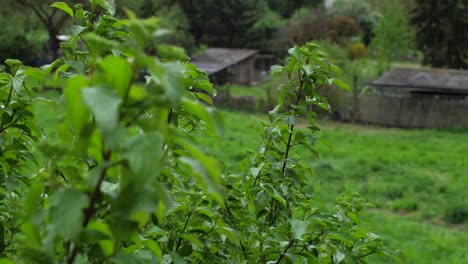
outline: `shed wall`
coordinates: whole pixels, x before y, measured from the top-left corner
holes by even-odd
[[[442,100],[434,98],[423,98],[397,97],[378,95],[357,95],[357,121],[385,126],[389,126],[413,128],[457,128],[461,127],[468,128],[468,100]],[[353,116],[353,98],[352,94],[349,93],[340,95],[340,103],[336,110],[342,120],[352,120]]]
[[[244,84],[248,85],[255,81],[255,56],[253,56],[240,62],[236,65],[233,68],[233,73],[232,80],[231,80],[233,83]]]

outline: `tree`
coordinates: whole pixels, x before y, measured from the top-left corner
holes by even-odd
[[[285,26],[278,31],[276,38],[276,52],[281,55],[283,55],[291,45],[302,45],[311,40],[319,40],[327,38],[329,25],[328,17],[322,8],[311,9],[304,7],[297,10],[291,18],[288,25]]]
[[[375,32],[375,36],[372,41],[371,45],[373,49],[377,51],[378,55],[383,61],[386,69],[390,68],[393,59],[407,52],[412,42],[413,33],[411,28],[403,6],[396,1],[384,14],[377,25],[374,31]]]
[[[271,9],[277,12],[282,15],[283,18],[289,18],[293,15],[295,11],[303,7],[315,7],[321,5],[325,1],[321,0],[290,0],[286,1],[282,0],[268,0],[268,3]]]
[[[328,38],[337,43],[344,42],[341,40],[348,40],[352,37],[357,36],[361,31],[358,25],[353,18],[342,16],[337,16],[329,20],[328,27]]]
[[[45,45],[47,50],[53,57],[57,57],[60,44],[60,40],[56,39],[58,34],[70,34],[69,31],[64,30],[69,23],[67,14],[55,8],[49,8],[56,1],[50,0],[41,1],[31,0],[0,0],[0,4],[2,8],[0,12],[0,21],[4,26],[0,30],[1,35],[4,36],[0,41],[0,64],[5,59],[10,57],[21,58],[26,63],[31,65],[34,58],[38,58],[38,53],[43,53]],[[166,42],[179,45],[189,50],[193,48],[193,39],[190,34],[190,25],[188,20],[179,6],[168,0],[142,0],[138,1],[128,0],[119,0],[114,4],[118,7],[116,16],[121,18],[126,17],[124,8],[130,9],[139,17],[147,18],[156,15],[161,19],[161,23],[172,32],[165,39]],[[65,3],[70,4],[81,4],[88,8],[90,0],[66,0]],[[39,54],[41,60],[37,63],[44,63],[43,59],[45,54]]]
[[[189,0],[177,0],[190,20],[192,33],[196,41],[211,46],[236,47],[254,47],[258,38],[250,32],[256,24],[262,17],[264,13],[268,10],[268,4],[263,0],[227,0],[223,1],[213,0],[199,0],[195,1]]]
[[[58,57],[58,52],[60,48],[60,42],[57,37],[60,34],[61,30],[68,23],[66,23],[69,17],[67,14],[55,8],[50,8],[50,6],[56,1],[52,0],[44,0],[40,1],[32,0],[0,0],[0,5],[7,6],[12,9],[19,9],[26,12],[22,14],[24,16],[33,15],[37,17],[37,18],[46,30],[49,37],[48,42],[48,47],[54,57]],[[63,2],[72,3],[76,4],[82,2],[88,2],[83,0],[75,1],[67,0]]]
[[[0,11],[0,35],[0,66],[7,59],[12,57],[20,59],[26,63],[31,64],[34,58],[34,53],[39,51],[44,40],[43,36],[39,36],[35,34],[37,26],[36,25],[36,20],[27,16],[22,15],[18,12],[14,10],[2,9]],[[33,38],[35,42],[31,41]]]
[[[363,42],[367,45],[370,43],[374,33],[373,32],[374,28],[376,25],[379,17],[379,13],[367,2],[362,0],[337,0],[333,2],[333,4],[328,11],[329,15],[333,17],[338,16],[344,16],[353,18],[355,22],[359,25],[364,34],[363,38]]]
[[[417,0],[417,8],[413,11],[411,21],[416,28],[416,45],[424,54],[423,64],[435,67],[461,68],[468,69],[468,12],[466,0]]]
[[[282,27],[286,25],[286,20],[282,19],[280,15],[276,12],[267,7],[267,10],[259,20],[255,23],[250,31],[258,40],[254,46],[254,47],[259,49],[263,52],[270,53],[274,52],[275,48],[275,38],[276,34]]]

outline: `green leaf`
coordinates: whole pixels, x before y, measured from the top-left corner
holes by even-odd
[[[330,64],[330,70],[335,73],[341,76],[343,73],[341,69],[337,66],[333,64]]]
[[[56,66],[63,62],[63,60],[62,59],[58,59],[56,60],[50,64],[41,66],[41,71],[43,71],[44,75],[45,76],[49,75]]]
[[[286,115],[288,116],[284,116],[286,117],[284,118],[286,123],[289,125],[287,126],[290,126],[294,125],[296,120],[294,115]]]
[[[71,32],[73,36],[76,36],[83,32],[83,31],[87,29],[87,27],[85,27],[77,25],[72,25],[71,28]]]
[[[15,262],[9,259],[5,258],[1,258],[0,260],[0,264],[15,264]]]
[[[111,259],[112,263],[119,264],[152,264],[155,262],[151,260],[151,259],[133,255],[122,255]]]
[[[28,244],[39,247],[40,245],[41,247],[41,239],[40,237],[38,228],[31,222],[33,221],[27,221],[23,223],[20,228],[22,233],[24,234],[28,242]]]
[[[105,75],[104,77],[109,85],[116,90],[119,96],[123,97],[126,95],[127,91],[130,87],[130,84],[132,80],[132,70],[131,66],[128,61],[122,58],[114,56],[107,56],[101,63],[101,68]]]
[[[114,241],[112,240],[113,236],[112,232],[108,224],[104,222],[93,221],[88,224],[87,229],[95,232],[101,235],[105,239],[100,239],[98,242],[104,255],[106,256],[110,256],[115,253],[114,252],[115,248],[114,247]]]
[[[116,10],[114,0],[91,0],[92,9],[94,10],[99,6],[101,7],[113,16],[114,15]]]
[[[23,71],[23,75],[24,75],[33,79],[37,81],[38,82],[43,82],[45,77],[44,73],[39,68],[35,68],[29,67],[31,68],[28,68]]]
[[[207,186],[208,190],[222,205],[223,201],[221,194],[219,186],[221,180],[221,170],[218,161],[212,157],[208,156],[195,145],[181,137],[174,138],[175,142],[181,146],[195,159],[199,161],[199,164],[190,159],[186,157],[181,160],[184,163],[197,169],[202,169],[197,165],[201,165],[204,169],[198,172],[206,172],[209,178],[202,178],[203,181],[206,179],[208,181],[198,183],[203,185],[201,186]]]
[[[303,221],[295,219],[291,219],[290,221],[291,227],[292,238],[301,240],[302,236],[307,233],[307,228],[309,224],[309,221]]]
[[[181,234],[180,237],[190,242],[192,246],[193,250],[200,250],[204,248],[203,244],[195,235],[191,234]]]
[[[346,83],[339,79],[333,78],[332,77],[329,81],[330,84],[333,84],[339,87],[340,88],[344,89],[348,91],[350,91],[350,88]]]
[[[346,256],[343,252],[342,253],[340,249],[335,247],[336,251],[333,255],[333,263],[341,263],[345,258]]]
[[[190,171],[192,175],[191,175],[197,182],[198,186],[202,188],[203,189],[207,190],[211,193],[218,193],[219,191],[219,187],[217,184],[217,182],[213,181],[213,180],[205,166],[198,160],[190,158],[182,157],[178,160],[183,164],[189,165]],[[211,160],[212,163],[216,162],[213,160]],[[207,159],[211,159],[209,158],[204,158]]]
[[[181,256],[176,252],[172,252],[169,254],[171,254],[173,262],[173,264],[185,264],[187,263],[183,257]]]
[[[407,262],[406,256],[401,252],[402,251],[392,249],[385,247],[387,248],[383,248],[381,251],[384,255],[388,256],[396,262],[400,264],[406,264]]]
[[[58,84],[58,80],[60,76],[60,75],[62,72],[66,72],[70,67],[68,64],[64,64],[59,67],[58,67],[53,76],[53,80],[54,86],[57,86]]]
[[[19,60],[13,59],[7,59],[6,61],[5,59],[5,64],[9,66],[10,71],[15,75],[19,69],[23,67],[23,63]]]
[[[260,184],[260,187],[274,199],[284,206],[286,207],[287,205],[287,203],[283,196],[275,189],[269,184],[267,183],[264,183]]]
[[[26,215],[28,218],[32,217],[35,212],[40,208],[42,189],[42,184],[40,183],[34,183],[30,188],[25,200],[24,205],[24,211]]]
[[[353,236],[344,232],[334,231],[330,232],[329,232],[327,236],[328,238],[342,242],[347,245],[351,246],[354,242],[354,240]]]
[[[160,247],[157,242],[156,242],[153,240],[147,239],[143,241],[143,243],[158,259],[162,259],[162,251]]]
[[[161,44],[157,46],[157,51],[159,56],[162,60],[171,61],[188,61],[189,59],[184,49],[177,46],[164,44]]]
[[[63,91],[65,100],[65,104],[66,116],[65,121],[69,127],[75,130],[75,133],[79,133],[84,126],[88,120],[89,111],[88,110],[82,101],[81,90],[87,86],[88,86],[88,81],[85,77],[81,76],[76,76],[68,80],[66,85]]]
[[[112,52],[111,51],[111,50],[118,47],[118,43],[115,41],[105,38],[94,33],[89,32],[82,35],[83,40],[85,41],[92,55],[97,56]]]
[[[49,219],[51,225],[61,237],[65,240],[78,241],[79,235],[82,229],[84,215],[83,210],[88,203],[88,197],[83,193],[76,189],[68,188],[54,194],[51,199],[50,215]]]
[[[180,63],[172,62],[166,63],[158,63],[150,66],[149,69],[153,82],[164,89],[165,93],[170,101],[173,105],[177,105],[181,100],[183,94],[185,90],[183,82],[182,73],[185,69],[184,65]]]
[[[295,46],[295,47],[292,48],[288,50],[288,52],[292,58],[300,62],[305,58],[306,54],[300,47]]]
[[[142,185],[155,179],[159,175],[161,167],[162,150],[164,142],[164,138],[163,135],[157,132],[153,132],[146,134],[138,134],[129,139],[125,144],[125,148],[126,150],[124,155],[128,162],[131,170],[133,172],[137,185]]]
[[[17,93],[21,92],[23,86],[23,82],[25,77],[24,75],[16,75],[11,79],[12,85],[14,89]]]
[[[83,89],[81,91],[83,98],[84,103],[89,107],[95,118],[97,124],[100,129],[105,136],[110,136],[114,133],[117,128],[119,120],[119,107],[122,101],[120,97],[118,97],[114,91],[101,86]]]
[[[193,93],[198,99],[208,104],[208,105],[213,106],[213,101],[212,97],[204,93]]]
[[[309,76],[313,74],[314,72],[314,70],[312,66],[307,64],[303,64],[305,65],[302,65],[302,71],[304,72],[305,76]]]
[[[270,74],[271,76],[275,76],[279,74],[283,71],[283,67],[278,65],[275,65],[271,66],[270,70]]]
[[[222,129],[222,125],[221,120],[216,114],[216,109],[212,108],[198,102],[190,100],[186,98],[182,98],[182,108],[187,112],[196,116],[201,120],[202,120],[206,123],[206,127],[210,130],[219,134],[221,133]]]
[[[216,94],[216,90],[214,88],[213,84],[207,79],[205,79],[197,82],[196,87],[197,89],[201,89],[207,92],[211,95],[215,95]],[[206,76],[202,77],[205,78],[206,78]]]
[[[59,9],[65,12],[70,15],[70,17],[74,18],[74,13],[72,9],[69,7],[67,3],[63,2],[56,2],[52,4],[51,7],[54,7]]]

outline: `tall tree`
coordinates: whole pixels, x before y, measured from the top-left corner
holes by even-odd
[[[0,11],[0,21],[11,21],[8,26],[0,29],[0,33],[6,34],[12,32],[12,30],[6,31],[5,28],[11,28],[11,24],[15,24],[15,35],[10,34],[8,39],[0,39],[0,59],[11,57],[20,58],[30,63],[35,54],[29,47],[38,41],[35,39],[27,44],[26,32],[44,30],[48,36],[47,46],[51,54],[56,57],[60,47],[60,40],[56,37],[60,34],[68,34],[62,31],[71,18],[64,12],[56,8],[49,7],[58,0],[0,0],[0,5],[2,8]],[[172,35],[168,37],[167,42],[178,44],[189,49],[192,47],[192,39],[189,32],[190,25],[181,9],[170,0],[116,0],[118,17],[125,17],[124,7],[135,12],[138,17],[145,17],[156,16],[160,17],[165,27],[173,31]],[[90,0],[61,0],[73,8],[75,4],[89,5]],[[25,56],[23,50],[29,48],[27,56]],[[32,30],[30,25],[34,25],[38,24],[41,26],[36,26]],[[27,19],[27,23],[23,22]],[[95,3],[99,1],[94,0]]]
[[[357,22],[364,34],[363,41],[367,46],[371,41],[374,34],[373,31],[377,23],[378,19],[380,15],[374,7],[366,1],[360,0],[335,0],[332,5],[328,10],[329,14],[333,17],[340,16],[344,16],[353,18],[355,22]]]
[[[376,50],[387,71],[391,66],[392,60],[408,51],[410,46],[413,41],[413,30],[409,24],[408,18],[403,6],[398,2],[394,2],[392,6],[387,9],[375,28],[375,36],[372,41],[371,46],[374,50]]]
[[[53,55],[57,56],[57,53],[60,47],[60,42],[57,37],[60,33],[61,30],[66,23],[65,22],[70,18],[67,14],[61,11],[56,8],[49,8],[56,0],[43,0],[39,1],[35,0],[0,0],[0,6],[8,6],[9,8],[23,10],[26,12],[22,15],[33,15],[37,17],[40,22],[44,27],[49,35],[48,46]],[[65,0],[65,2],[71,5],[83,2],[88,2],[83,0],[74,1],[70,0]]]
[[[323,4],[324,0],[286,0],[288,1],[282,0],[268,0],[269,5],[272,10],[277,12],[283,16],[285,18],[289,18],[293,15],[296,10],[306,6],[309,7],[315,7],[321,4]]]
[[[412,15],[412,22],[416,28],[416,45],[424,54],[423,64],[434,67],[461,68],[468,69],[468,8],[468,0],[416,0],[417,6]]]
[[[264,0],[226,0],[222,1],[216,0],[177,0],[185,12],[191,23],[192,33],[198,43],[203,43],[213,46],[236,47],[251,47],[255,45],[256,38],[255,34],[251,34],[251,31],[255,25],[262,17],[267,10],[268,6]]]

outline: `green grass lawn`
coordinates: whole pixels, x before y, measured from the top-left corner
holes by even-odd
[[[336,123],[324,120],[320,122],[322,127],[320,134],[321,139],[316,146],[321,155],[319,160],[303,149],[297,149],[293,154],[301,155],[304,161],[314,168],[315,174],[310,180],[311,188],[316,196],[326,204],[334,202],[340,192],[358,192],[376,206],[365,213],[370,226],[383,236],[389,244],[404,251],[408,258],[408,263],[468,263],[468,233],[463,223],[453,224],[448,222],[467,218],[468,202],[466,190],[468,190],[468,143],[468,132],[424,130],[407,130],[383,128]],[[260,144],[261,121],[267,120],[265,116],[223,112],[225,116],[225,132],[221,142],[205,137],[203,142],[231,173],[239,172],[239,163],[248,156],[251,149],[255,150]]]
[[[468,234],[465,223],[449,223],[468,218],[468,143],[468,132],[460,131],[410,130],[382,128],[336,123],[324,120],[320,122],[322,129],[316,148],[322,154],[319,160],[303,149],[296,149],[293,154],[302,156],[304,161],[316,171],[310,181],[310,190],[325,204],[333,203],[340,192],[358,192],[376,206],[365,211],[365,217],[371,227],[379,234],[385,238],[389,245],[400,249],[408,256],[408,263],[468,263]],[[266,115],[252,115],[221,111],[225,118],[225,129],[221,141],[208,137],[200,138],[205,147],[224,165],[229,172],[238,173],[241,161],[248,157],[250,152],[257,149],[261,141],[261,121],[266,121]],[[44,103],[37,103],[36,110],[40,125],[50,137],[55,137],[60,114]],[[45,97],[56,99],[60,98],[55,92],[44,93]],[[381,259],[372,259],[371,263],[382,263]]]
[[[215,88],[219,91],[229,91],[231,95],[238,96],[251,96],[261,100],[267,100],[267,91],[265,86],[246,86],[230,84],[228,85],[223,86]]]

